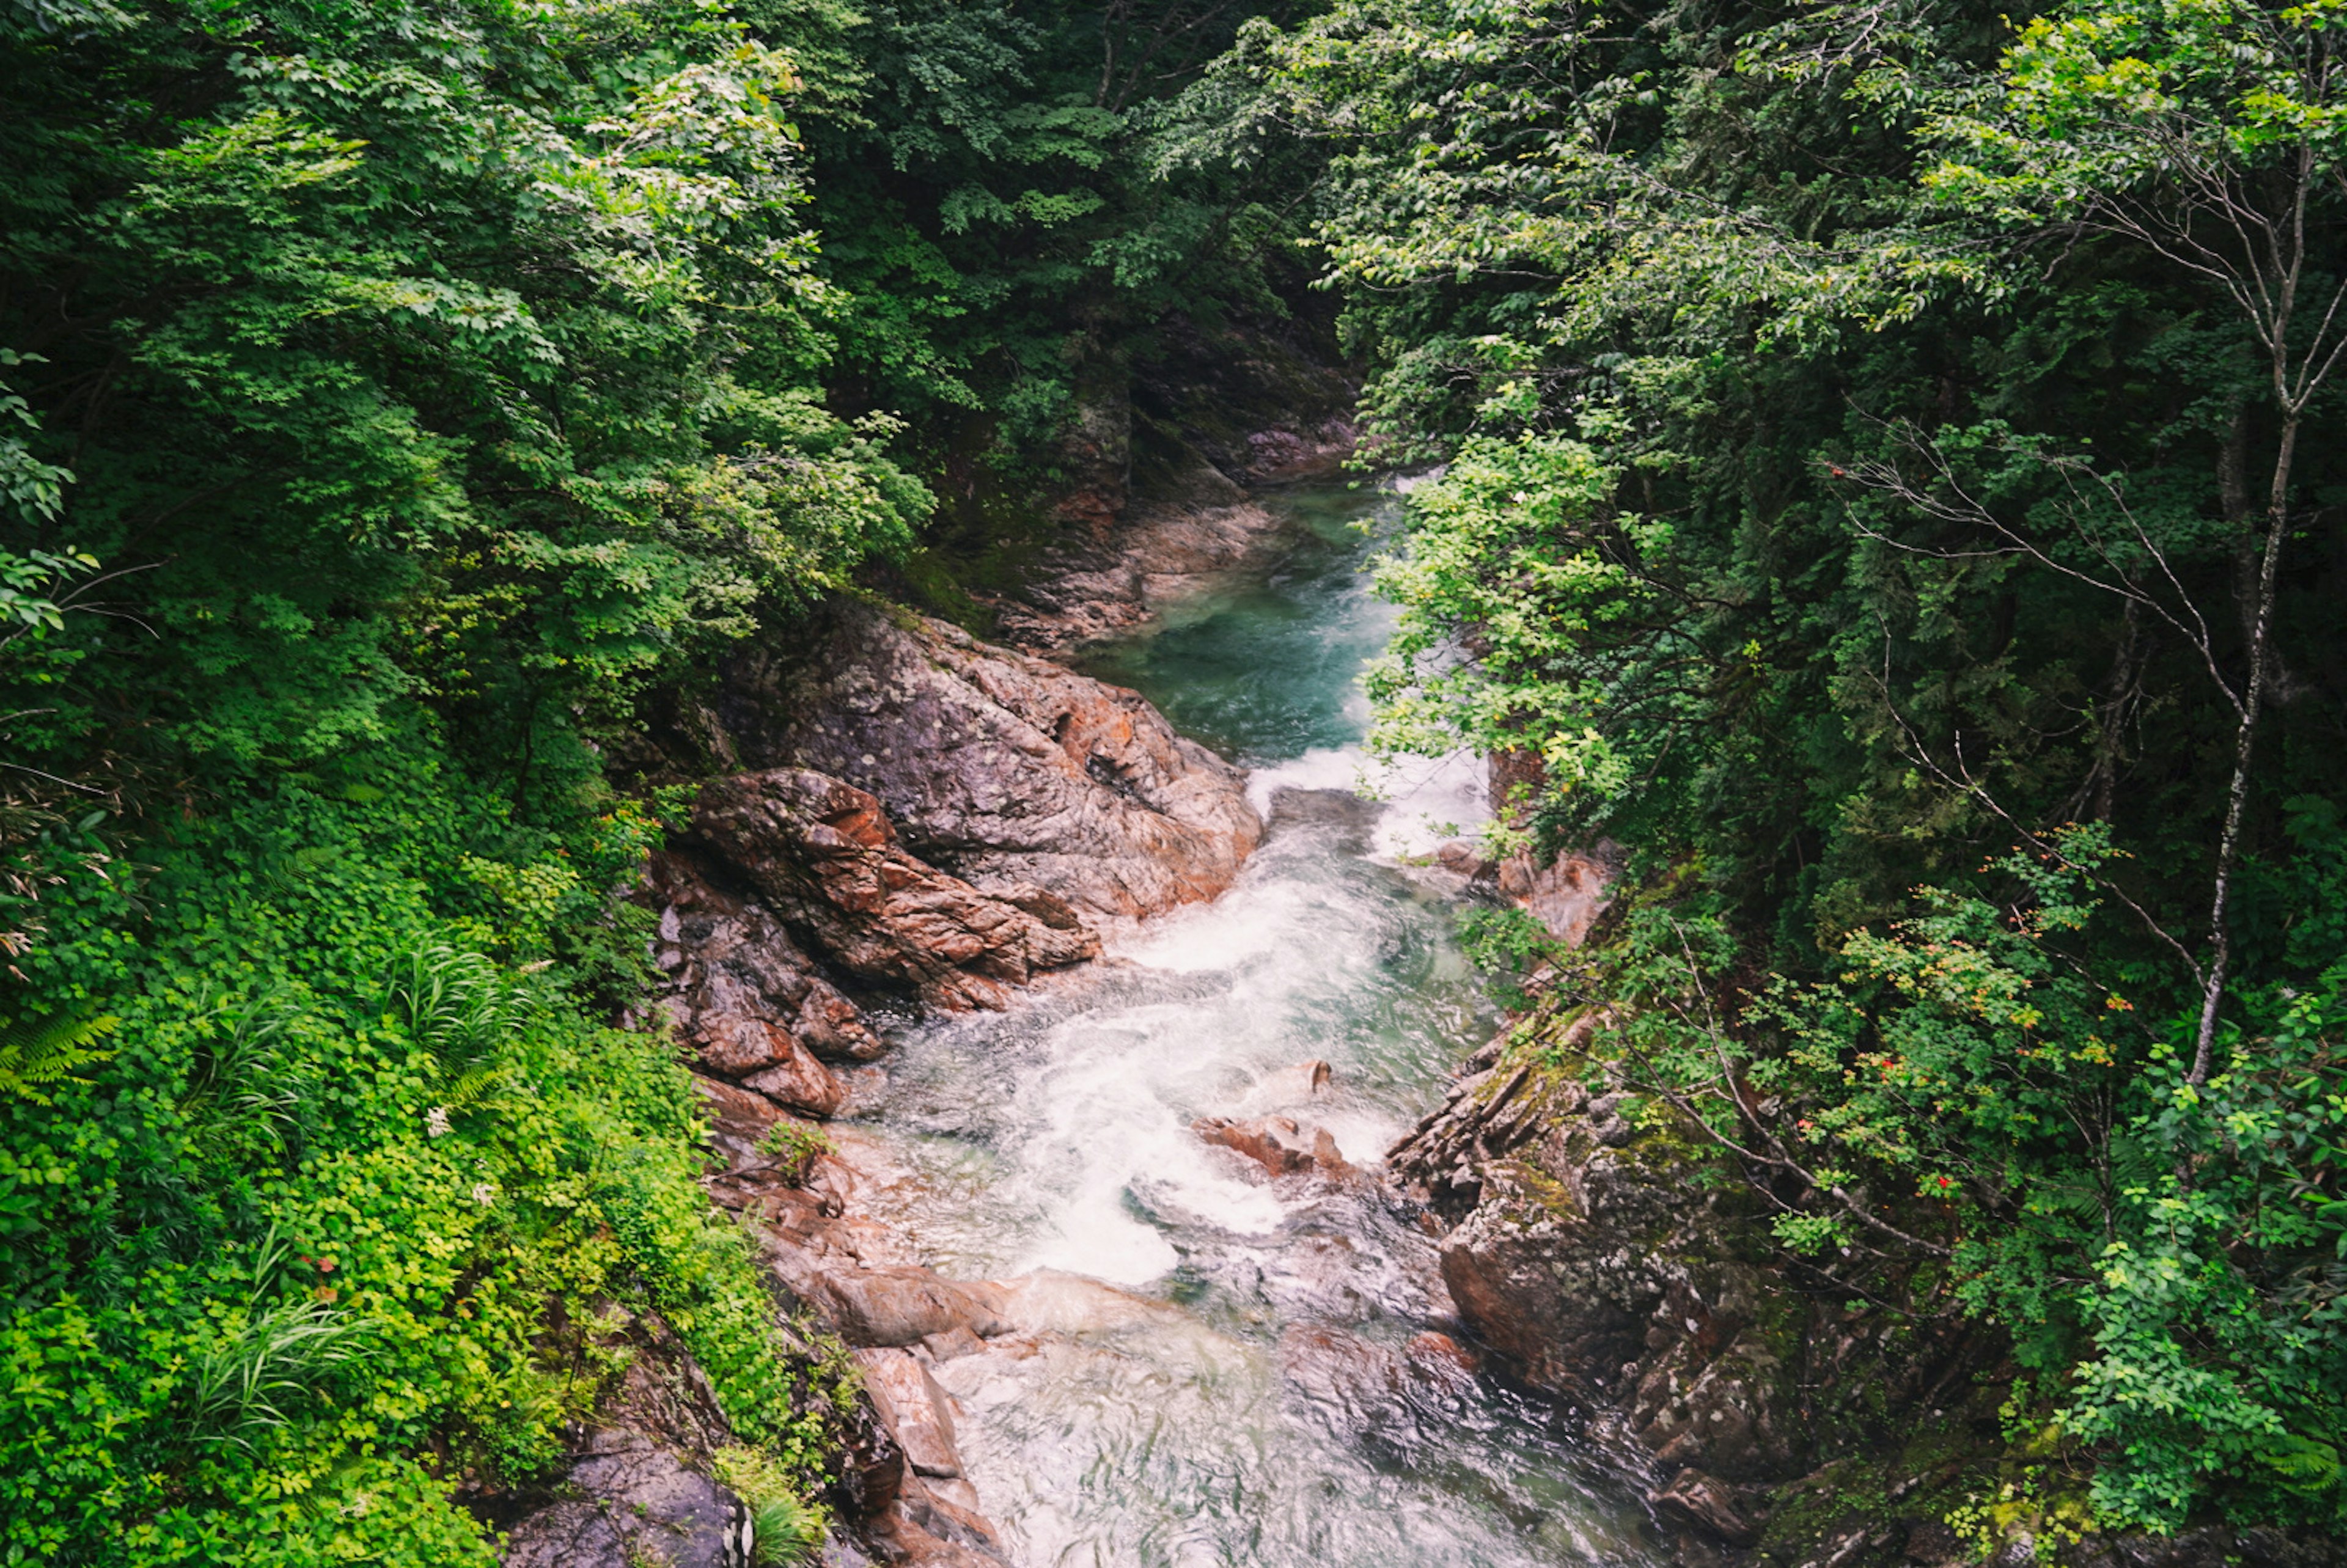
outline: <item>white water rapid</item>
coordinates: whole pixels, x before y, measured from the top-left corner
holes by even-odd
[[[1597,1460],[1563,1437],[1552,1412],[1469,1369],[1437,1331],[1453,1332],[1430,1239],[1363,1186],[1281,1184],[1190,1131],[1194,1119],[1284,1109],[1330,1130],[1348,1160],[1368,1165],[1438,1098],[1453,1065],[1496,1025],[1451,937],[1456,909],[1439,886],[1398,862],[1481,815],[1476,769],[1462,763],[1378,774],[1363,764],[1358,671],[1391,625],[1361,572],[1391,500],[1329,486],[1288,494],[1289,548],[1269,569],[1184,606],[1148,635],[1091,659],[1087,671],[1143,690],[1183,729],[1255,769],[1250,784],[1273,829],[1235,887],[1216,902],[1154,921],[1100,966],[1028,995],[1010,1011],[900,1026],[886,1091],[865,1123],[913,1173],[878,1200],[941,1271],[966,1278],[1030,1278],[1020,1309],[1032,1329],[934,1368],[962,1405],[959,1448],[983,1509],[1032,1568],[1222,1565],[1290,1568],[1645,1563],[1655,1552],[1641,1514]],[[1271,1103],[1274,1073],[1313,1057],[1332,1064],[1331,1091],[1306,1106]],[[1386,798],[1373,804],[1336,794],[1367,782]]]

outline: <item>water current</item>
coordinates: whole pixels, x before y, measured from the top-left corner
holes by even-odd
[[[1278,1184],[1189,1130],[1194,1119],[1284,1109],[1331,1131],[1347,1159],[1368,1165],[1439,1097],[1452,1069],[1497,1023],[1455,943],[1451,895],[1409,860],[1482,813],[1476,769],[1463,761],[1381,772],[1362,758],[1361,665],[1384,643],[1393,612],[1368,594],[1363,567],[1394,521],[1391,497],[1334,486],[1298,487],[1272,498],[1285,527],[1268,564],[1178,606],[1143,635],[1091,655],[1085,671],[1143,691],[1184,731],[1251,769],[1250,792],[1274,825],[1237,884],[1219,900],[1153,921],[1076,979],[1030,994],[1012,1011],[903,1025],[867,1126],[913,1173],[878,1202],[944,1273],[974,1279],[1031,1276],[1024,1309],[1050,1327],[935,1368],[962,1406],[959,1449],[984,1510],[1033,1568],[1229,1564],[1264,1568],[1392,1568],[1643,1563],[1655,1554],[1643,1518],[1599,1459],[1565,1438],[1553,1412],[1469,1369],[1430,1330],[1450,1329],[1431,1240],[1365,1189],[1290,1179]],[[1306,1106],[1283,1107],[1278,1070],[1315,1057],[1332,1064],[1330,1089]],[[1366,785],[1377,804],[1325,794]]]

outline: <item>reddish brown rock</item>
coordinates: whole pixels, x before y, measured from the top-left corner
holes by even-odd
[[[1138,693],[1090,680],[1039,658],[984,644],[939,621],[844,599],[828,605],[794,649],[768,649],[733,670],[722,706],[739,757],[751,767],[814,769],[868,792],[901,836],[901,849],[987,893],[1025,907],[1053,897],[1093,917],[1139,917],[1215,896],[1229,885],[1263,831],[1245,794],[1244,774],[1182,736]]]
[[[868,1061],[884,1053],[885,1046],[852,1002],[829,983],[771,912],[737,894],[717,886],[704,869],[685,855],[664,851],[650,857],[645,875],[646,892],[661,911],[654,959],[671,979],[676,1002],[709,1032],[710,1070],[737,1079],[777,1061],[766,1041],[743,1026],[752,1020],[780,1030],[805,1051],[828,1062]]]
[[[828,983],[768,909],[716,886],[702,868],[682,855],[662,853],[650,858],[644,893],[661,910],[654,959],[669,979],[661,1002],[681,1040],[704,1071],[744,1084],[780,1105],[818,1116],[830,1116],[845,1102],[847,1087],[817,1059],[866,1060],[880,1053],[883,1045],[851,1002]]]
[[[962,1483],[907,1476],[899,1496],[887,1512],[866,1525],[866,1532],[889,1563],[900,1568],[1001,1568],[1008,1562],[999,1535],[991,1522],[946,1492],[962,1490]]]
[[[703,1112],[711,1122],[710,1142],[729,1164],[746,1166],[763,1162],[758,1147],[774,1123],[785,1119],[782,1111],[764,1097],[709,1075],[695,1073],[692,1081]]]
[[[912,1354],[898,1348],[863,1348],[854,1353],[866,1384],[917,1474],[929,1478],[951,1480],[962,1475],[949,1398]]]
[[[1550,935],[1569,947],[1580,947],[1586,939],[1590,929],[1606,907],[1612,873],[1604,859],[1582,855],[1564,855],[1544,864],[1526,853],[1502,860],[1497,870],[1499,889],[1536,917]]]
[[[1093,957],[1100,944],[1062,901],[1035,887],[1006,886],[990,894],[925,864],[905,849],[877,799],[837,779],[803,768],[782,768],[716,780],[702,791],[694,824],[699,839],[750,880],[776,915],[809,937],[840,967],[866,979],[912,989],[928,1005],[955,1009],[1007,1005],[1007,987],[1025,981],[1036,972]]]
[[[916,1266],[883,1269],[834,1268],[823,1274],[817,1294],[824,1299],[842,1337],[852,1345],[866,1347],[905,1347],[960,1327],[980,1336],[1000,1331],[998,1286],[948,1280],[925,1268]]]
[[[1287,1116],[1273,1115],[1245,1121],[1208,1118],[1194,1123],[1194,1131],[1208,1142],[1228,1147],[1261,1164],[1275,1176],[1307,1173],[1341,1179],[1357,1173],[1343,1157],[1332,1135],[1325,1128],[1308,1127]]]
[[[1471,1385],[1482,1361],[1479,1355],[1447,1334],[1427,1329],[1413,1336],[1404,1348],[1405,1358],[1420,1377],[1430,1383],[1462,1391]]]

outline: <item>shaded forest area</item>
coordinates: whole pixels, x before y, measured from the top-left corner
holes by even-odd
[[[696,1188],[698,1123],[669,1043],[612,1024],[647,985],[635,867],[685,803],[607,768],[650,714],[828,592],[931,589],[1005,537],[1045,530],[1088,396],[1214,333],[1283,333],[1350,358],[1377,465],[1440,462],[1381,581],[1405,619],[1372,683],[1388,746],[1515,753],[1504,840],[1619,850],[1623,896],[1593,948],[1565,956],[1502,914],[1478,922],[1492,966],[1540,970],[1541,1006],[1606,1009],[1609,1062],[1771,1214],[1774,1242],[1861,1312],[1963,1317],[2010,1342],[2009,1443],[2043,1461],[2038,1532],[2225,1517],[2336,1527],[2347,1504],[2347,999],[2341,553],[2347,125],[2337,6],[2127,0],[2024,14],[1933,0],[1754,7],[1347,1],[1317,6],[768,4],[9,5],[0,32],[0,1225],[6,1245],[0,1516],[12,1562],[456,1563],[492,1555],[457,1488],[540,1466],[610,1370],[599,1313],[659,1312],[692,1348],[743,1439],[739,1484],[787,1537],[808,1522],[839,1440],[843,1369],[773,1314],[745,1249]]]

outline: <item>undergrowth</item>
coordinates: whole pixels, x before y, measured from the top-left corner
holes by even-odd
[[[47,936],[2,1003],[7,1040],[51,1044],[40,1081],[0,1081],[0,1225],[8,1314],[0,1332],[0,1560],[11,1563],[371,1563],[435,1568],[494,1560],[491,1536],[456,1500],[462,1487],[523,1481],[559,1458],[559,1424],[592,1406],[605,1362],[565,1351],[560,1326],[645,1308],[662,1314],[707,1371],[759,1484],[762,1513],[786,1512],[820,1476],[839,1375],[791,1352],[740,1232],[709,1208],[694,1180],[702,1142],[686,1074],[667,1040],[604,1026],[579,991],[609,988],[626,930],[610,897],[649,844],[651,828],[622,803],[576,800],[559,830],[526,825],[501,794],[458,777],[425,737],[193,803],[145,844],[140,864],[50,890]]]

